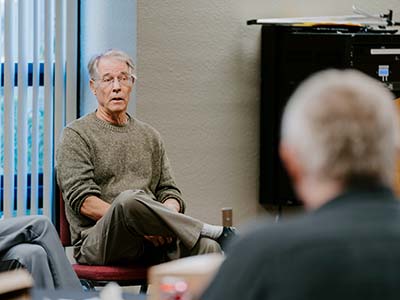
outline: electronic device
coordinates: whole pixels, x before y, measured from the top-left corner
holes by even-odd
[[[298,85],[310,75],[317,71],[329,68],[336,68],[340,69],[351,68],[357,69],[379,80],[391,90],[396,97],[400,97],[400,35],[394,30],[383,28],[370,28],[365,26],[327,25],[310,26],[280,25],[262,25],[261,69],[260,164],[260,203],[265,204],[295,205],[300,203],[294,193],[286,171],[283,167],[278,152],[281,119],[283,110],[289,98]]]

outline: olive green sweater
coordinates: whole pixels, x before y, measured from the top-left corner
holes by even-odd
[[[126,190],[133,189],[141,189],[150,195],[154,200],[162,202],[169,198],[176,198],[180,203],[182,213],[185,207],[179,190],[176,186],[160,135],[154,128],[130,116],[127,124],[122,126],[113,125],[97,118],[94,112],[68,124],[64,130],[56,153],[57,165],[57,178],[66,206],[66,215],[71,227],[71,235],[72,243],[76,244],[80,239],[82,230],[88,229],[94,225],[94,221],[80,214],[80,209],[83,202],[89,195],[94,195],[111,204],[117,195]]]

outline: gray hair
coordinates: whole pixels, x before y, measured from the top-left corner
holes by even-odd
[[[300,86],[292,96],[285,109],[282,121],[281,139],[291,146],[304,163],[308,173],[323,178],[341,181],[346,185],[367,180],[374,183],[393,185],[396,160],[396,153],[399,148],[399,122],[396,108],[393,102],[394,97],[382,83],[358,71],[352,70],[326,70],[313,75]]]
[[[115,49],[111,49],[101,53],[93,56],[90,60],[87,67],[88,67],[88,71],[91,79],[96,79],[99,75],[98,70],[98,66],[99,62],[102,58],[111,57],[119,60],[126,63],[128,67],[129,73],[136,78],[135,71],[135,66],[132,58],[126,53],[120,50]]]

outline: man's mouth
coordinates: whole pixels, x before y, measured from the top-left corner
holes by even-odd
[[[119,97],[115,97],[110,99],[113,101],[124,101],[124,98]]]

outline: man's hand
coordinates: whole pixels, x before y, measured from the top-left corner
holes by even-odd
[[[149,241],[156,247],[157,247],[161,246],[165,244],[169,244],[173,241],[173,237],[167,237],[156,235],[147,235],[143,237]],[[162,204],[173,211],[178,212],[179,214],[180,209],[180,205],[178,201],[173,198],[169,198],[162,203]]]
[[[162,204],[170,209],[179,213],[180,209],[180,205],[178,201],[174,198],[169,198],[162,203]]]
[[[107,211],[109,209],[111,205],[103,200],[96,196],[91,195],[86,198],[82,204],[80,211],[81,214],[90,218],[96,221],[100,219]]]
[[[173,241],[172,237],[165,237],[161,236],[147,235],[149,236],[144,236],[145,239],[149,241],[156,247],[157,247],[161,246],[165,244],[169,244]]]

